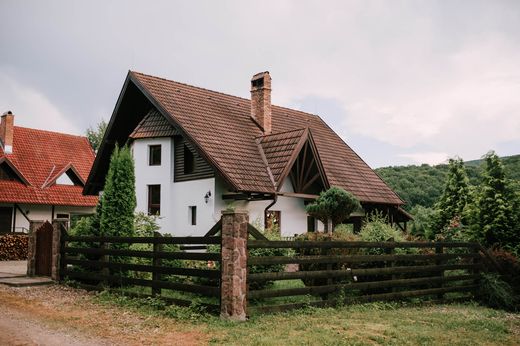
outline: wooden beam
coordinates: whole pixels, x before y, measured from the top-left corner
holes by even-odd
[[[303,186],[302,191],[304,191],[309,187],[311,186],[313,182],[319,178],[321,176],[319,172],[315,175]]]
[[[308,194],[298,193],[282,192],[277,193],[278,197],[279,196],[289,197],[307,199],[315,199],[319,197],[319,195]]]

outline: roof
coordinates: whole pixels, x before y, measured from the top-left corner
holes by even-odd
[[[9,203],[40,204],[51,205],[82,206],[94,207],[97,203],[97,196],[82,196],[82,186],[58,185],[54,183],[60,176],[70,170],[77,176],[79,181],[86,181],[95,156],[86,137],[14,126],[13,137],[13,152],[6,155],[0,146],[0,163],[5,161],[21,180],[0,180],[0,203]]]
[[[136,72],[130,71],[108,128],[106,140],[122,142],[122,138],[112,139],[110,134],[119,114],[118,109],[124,101],[124,95],[132,83],[160,113],[184,136],[188,139],[215,170],[236,191],[275,193],[276,188],[273,177],[284,172],[283,161],[293,155],[292,149],[296,148],[304,128],[311,134],[329,185],[341,187],[352,193],[362,202],[394,204],[399,205],[404,203],[361,158],[318,116],[295,110],[272,105],[272,134],[264,137],[262,131],[250,116],[251,108],[250,100]],[[110,152],[103,153],[97,157],[85,190],[89,191],[88,184],[99,184],[106,172],[95,172],[98,164],[102,167],[101,161],[108,160]],[[125,134],[127,139],[133,129]],[[138,121],[143,119],[145,112]]]

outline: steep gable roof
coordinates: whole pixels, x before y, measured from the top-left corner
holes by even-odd
[[[20,203],[77,206],[95,206],[97,202],[97,196],[82,196],[82,186],[60,185],[53,184],[59,176],[69,170],[73,171],[80,181],[84,182],[88,176],[95,155],[85,137],[47,131],[14,126],[13,137],[13,150],[12,154],[5,154],[0,147],[0,161],[10,162],[24,178],[25,182],[18,181],[0,180],[0,203]]]
[[[273,177],[283,172],[281,158],[277,163],[273,153],[269,153],[272,162],[271,175],[264,162],[268,155],[263,156],[256,139],[263,136],[262,131],[250,116],[251,108],[250,100],[139,73],[130,71],[121,95],[109,125],[108,133],[119,115],[118,108],[124,97],[125,91],[133,85],[145,96],[152,108],[156,108],[179,132],[189,140],[209,164],[213,166],[216,172],[224,178],[233,190],[266,193],[276,193]],[[276,137],[283,133],[295,134],[292,138],[286,138],[285,157],[295,143],[302,128],[308,128],[312,135],[314,143],[329,185],[341,187],[354,194],[363,202],[398,204],[404,203],[361,158],[318,116],[299,111],[272,105],[272,141],[283,140]],[[106,172],[95,172],[98,161],[107,160],[109,156],[108,152],[97,156],[92,173],[87,182],[86,192],[96,192],[88,185],[98,183]],[[109,132],[106,136],[107,141],[123,141],[133,130],[121,134],[119,139],[112,139]]]

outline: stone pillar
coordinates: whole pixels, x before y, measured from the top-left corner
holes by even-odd
[[[28,244],[27,272],[27,276],[35,276],[36,254],[36,230],[40,228],[44,223],[44,221],[33,221],[31,220],[29,225]]]
[[[54,220],[52,224],[53,228],[52,247],[52,253],[51,276],[52,280],[57,281],[61,281],[61,242],[62,236],[66,231],[66,222],[59,220]]]
[[[247,211],[222,211],[221,250],[221,318],[236,321],[246,321],[247,294],[247,241],[248,233],[247,229],[249,218]]]

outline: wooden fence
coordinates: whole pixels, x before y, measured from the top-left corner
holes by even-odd
[[[69,236],[65,235],[62,240],[61,276],[81,282],[83,287],[94,289],[106,286],[116,290],[131,286],[147,287],[151,292],[150,296],[160,295],[163,299],[178,305],[189,306],[195,296],[211,297],[210,303],[201,304],[211,309],[218,310],[220,293],[220,237],[101,237]],[[197,252],[193,250],[205,249],[210,245],[217,245],[218,249],[213,252]],[[140,296],[148,295],[126,290],[125,294]],[[164,290],[178,292],[182,294],[165,294]],[[140,244],[136,249],[135,244]]]
[[[329,241],[267,241],[249,240],[247,245],[249,252],[248,262],[249,270],[247,279],[249,284],[248,299],[248,313],[280,311],[309,306],[331,306],[340,304],[430,296],[436,300],[444,300],[448,293],[458,293],[459,297],[467,297],[467,294],[475,294],[478,287],[479,272],[483,267],[478,243],[447,242],[351,242]],[[254,256],[252,249],[276,249],[290,249],[293,253],[282,256]],[[294,287],[290,287],[276,288],[264,284],[283,281],[292,283]],[[268,271],[273,268],[279,269],[281,265],[293,265],[291,271]],[[300,270],[296,270],[294,265],[298,265]],[[250,272],[254,266],[254,273]]]

